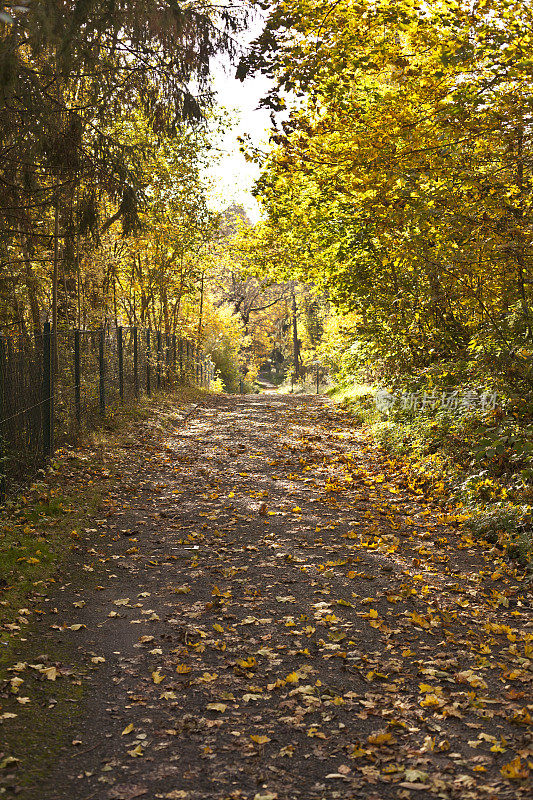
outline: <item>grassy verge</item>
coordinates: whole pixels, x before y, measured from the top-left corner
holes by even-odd
[[[432,410],[422,411],[393,408],[386,411],[378,410],[375,400],[377,387],[346,382],[333,388],[329,393],[333,400],[351,412],[374,440],[393,456],[407,463],[413,480],[433,494],[446,496],[461,509],[467,518],[465,523],[475,535],[502,550],[505,555],[533,568],[533,491],[530,478],[533,474],[532,429],[498,409],[484,413],[478,409]]]
[[[107,474],[102,482],[103,453],[133,422],[150,417],[166,398],[171,409],[173,402],[186,403],[201,399],[205,393],[193,388],[184,388],[171,395],[143,399],[129,409],[117,409],[96,429],[87,433],[75,446],[59,450],[55,455],[46,474],[28,486],[26,490],[0,508],[0,625],[4,634],[1,638],[0,661],[10,633],[21,628],[13,618],[20,615],[20,609],[35,593],[40,594],[64,557],[75,546],[79,527],[95,516],[101,504],[102,494],[112,476]],[[89,479],[80,484],[76,482],[76,474],[80,467]],[[169,424],[175,423],[170,412],[168,418],[160,417]]]
[[[84,707],[84,677],[88,668],[74,642],[58,641],[58,637],[46,637],[47,626],[40,625],[39,618],[48,596],[53,597],[55,579],[80,565],[79,547],[92,536],[94,521],[106,513],[108,496],[120,478],[121,457],[115,455],[136,442],[134,425],[143,420],[164,431],[175,429],[197,401],[207,396],[203,391],[185,388],[175,393],[142,400],[130,409],[118,410],[96,430],[89,432],[77,445],[57,451],[48,472],[0,510],[0,796],[15,793],[22,798],[35,798],[35,787],[47,776],[61,749],[71,742]],[[37,668],[62,664],[57,680],[48,678]],[[97,577],[83,571],[84,580],[91,584]]]

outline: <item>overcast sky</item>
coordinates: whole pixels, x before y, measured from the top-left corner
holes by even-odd
[[[234,122],[234,126],[227,130],[218,143],[223,151],[220,161],[208,170],[208,174],[215,184],[212,196],[213,205],[217,210],[225,208],[233,203],[243,204],[253,222],[260,218],[260,208],[250,192],[259,174],[259,166],[247,162],[241,152],[238,137],[248,134],[255,146],[266,147],[268,142],[268,133],[270,126],[269,113],[263,109],[258,109],[259,102],[269,89],[270,83],[265,77],[260,75],[242,82],[234,78],[235,67],[217,60],[212,66],[214,88],[217,94],[218,104],[228,110]],[[260,33],[262,26],[262,19],[257,19],[251,23],[249,30],[240,35],[240,39],[244,47]]]

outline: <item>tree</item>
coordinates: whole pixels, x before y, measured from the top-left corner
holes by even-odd
[[[116,137],[111,120],[140,111],[155,136],[176,135],[184,125],[199,120],[211,97],[208,81],[210,57],[219,50],[232,50],[232,33],[241,24],[242,15],[231,7],[205,2],[179,4],[169,0],[155,4],[146,0],[66,3],[61,0],[47,0],[43,3],[22,4],[4,11],[0,19],[0,129],[2,133],[0,199],[0,258],[2,262],[1,312],[4,322],[26,323],[29,309],[33,326],[38,327],[50,298],[39,288],[44,276],[46,286],[54,245],[54,219],[57,209],[60,258],[67,293],[79,270],[79,245],[83,237],[97,247],[102,236],[120,219],[125,235],[137,230],[140,224],[139,214],[146,199],[140,179],[144,156],[137,143]]]
[[[415,5],[408,0],[372,4],[346,0],[335,2],[271,2],[266,28],[241,66],[241,73],[260,68],[277,81],[266,102],[274,111],[292,103],[292,110],[273,134],[274,150],[266,162],[256,191],[269,214],[269,223],[285,247],[300,254],[290,273],[325,289],[340,308],[357,314],[359,337],[397,369],[421,369],[438,359],[466,357],[473,352],[493,373],[521,380],[531,374],[532,198],[532,66],[526,52],[531,35],[530,11],[524,4],[508,0],[471,4],[451,2]]]

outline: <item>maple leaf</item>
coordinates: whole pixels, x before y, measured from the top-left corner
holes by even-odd
[[[530,771],[526,764],[522,762],[520,756],[519,756],[501,767],[500,771],[503,777],[512,781],[518,781],[527,779],[529,777]]]

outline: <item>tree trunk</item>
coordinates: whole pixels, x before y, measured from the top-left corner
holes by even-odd
[[[298,334],[297,321],[297,306],[295,293],[293,289],[292,296],[292,306],[293,328],[293,346],[294,368],[294,374],[295,378],[298,378],[300,374],[300,358]]]

